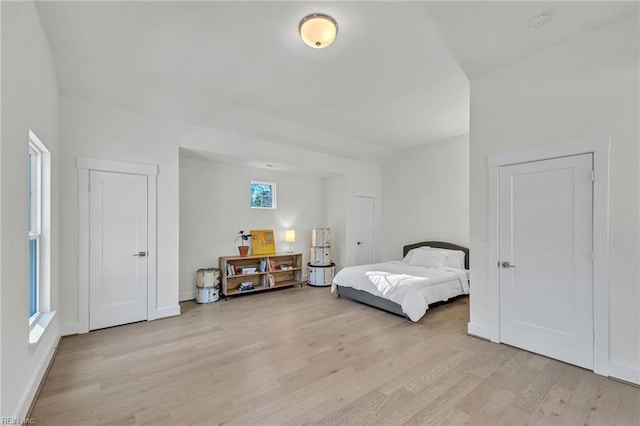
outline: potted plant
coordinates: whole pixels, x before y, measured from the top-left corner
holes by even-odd
[[[243,230],[238,231],[238,235],[235,240],[237,242],[239,238],[241,241],[241,246],[238,246],[238,251],[239,249],[240,256],[246,256],[248,255],[249,247],[244,244],[252,235],[250,234],[245,234]]]

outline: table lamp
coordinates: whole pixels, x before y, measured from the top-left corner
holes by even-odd
[[[295,230],[285,230],[285,242],[288,242],[289,244],[289,250],[288,252],[292,253],[292,243],[295,242]]]

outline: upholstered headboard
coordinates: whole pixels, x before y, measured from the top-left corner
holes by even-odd
[[[403,247],[403,257],[406,256],[409,251],[415,248],[426,246],[435,248],[439,248],[453,250],[459,250],[465,252],[465,269],[469,269],[469,249],[455,244],[446,242],[430,241],[423,242],[407,245]]]

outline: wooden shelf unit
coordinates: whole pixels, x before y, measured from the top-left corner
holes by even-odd
[[[224,256],[219,258],[219,267],[221,272],[222,292],[225,297],[240,294],[250,293],[288,286],[303,285],[302,253],[280,253],[280,254],[264,255],[236,256]],[[245,282],[252,282],[254,287],[252,290],[240,290],[240,285]],[[242,274],[242,268],[255,268],[257,272],[253,273]],[[260,270],[261,261],[265,261],[267,270],[263,271]],[[235,269],[236,274],[229,274],[229,264]],[[274,287],[270,287],[269,281],[269,276],[273,276]],[[290,265],[291,269],[281,269],[282,265]],[[272,261],[274,266],[274,270],[269,270],[270,261]]]

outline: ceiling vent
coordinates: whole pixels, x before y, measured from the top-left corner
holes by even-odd
[[[528,22],[528,26],[531,28],[539,28],[543,27],[547,25],[551,22],[552,18],[552,16],[550,12],[544,12],[539,14],[538,14],[530,18]]]

